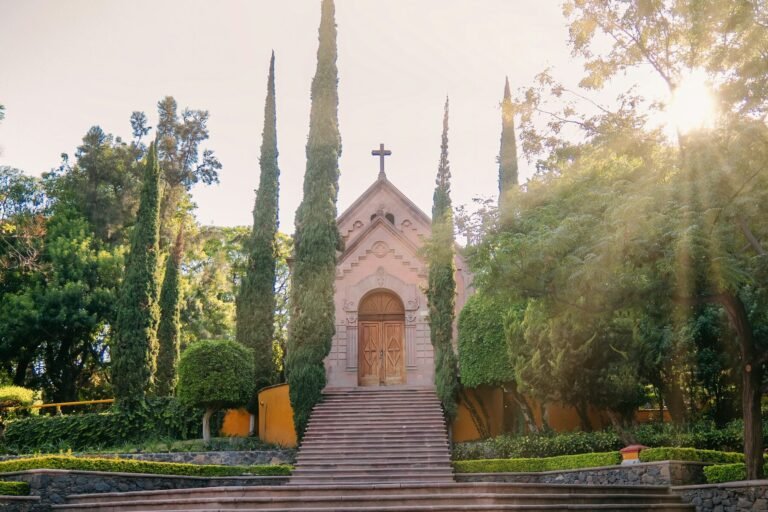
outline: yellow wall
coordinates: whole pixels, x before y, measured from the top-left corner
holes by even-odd
[[[293,418],[293,412],[290,402],[287,383],[262,389],[258,395],[259,410],[258,419],[258,430],[259,438],[263,441],[277,444],[288,447],[297,447],[297,438]]]
[[[251,415],[247,410],[240,408],[242,409],[230,409],[226,412],[220,432],[222,436],[237,437],[245,437],[249,436],[251,429]]]

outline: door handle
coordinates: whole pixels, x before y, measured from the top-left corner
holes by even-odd
[[[384,357],[384,352],[382,348],[380,351],[380,358],[383,359]]]

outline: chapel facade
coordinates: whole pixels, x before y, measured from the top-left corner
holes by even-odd
[[[331,351],[325,361],[328,388],[371,386],[434,386],[434,359],[430,336],[426,294],[428,266],[419,249],[431,235],[431,219],[386,178],[382,168],[378,178],[337,220],[338,229],[344,241],[344,250],[337,258],[335,285],[336,332],[333,338]],[[470,283],[464,260],[457,254],[455,258],[457,294],[456,313],[463,307]]]

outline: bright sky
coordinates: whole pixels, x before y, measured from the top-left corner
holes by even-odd
[[[294,213],[301,199],[310,106],[309,87],[315,70],[320,0],[265,1],[227,0],[99,0],[0,0],[0,103],[6,106],[6,120],[0,123],[0,165],[11,165],[36,176],[58,165],[62,151],[72,155],[90,126],[99,124],[104,130],[131,140],[129,117],[134,109],[146,112],[155,126],[157,100],[172,94],[181,107],[210,110],[210,138],[204,146],[213,149],[222,163],[219,186],[198,185],[193,192],[199,221],[205,224],[249,225],[259,170],[258,161],[269,54],[275,49],[279,162],[281,173],[280,230],[292,233]],[[382,142],[393,151],[386,164],[388,177],[425,211],[430,212],[439,152],[443,102],[448,94],[451,102],[449,144],[454,204],[469,203],[475,195],[496,195],[500,124],[500,103],[506,74],[513,89],[531,84],[534,75],[551,65],[562,75],[579,76],[582,68],[569,56],[565,23],[558,0],[337,0],[340,129],[343,143],[339,205],[340,214],[377,177],[378,161],[370,152]],[[521,161],[523,180],[531,171]]]

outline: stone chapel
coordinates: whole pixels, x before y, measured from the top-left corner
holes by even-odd
[[[434,361],[429,329],[427,299],[425,293],[428,275],[427,263],[419,253],[424,241],[431,236],[431,219],[385,177],[382,154],[379,177],[336,221],[345,245],[344,251],[337,257],[335,285],[336,332],[329,355],[325,361],[328,388],[368,386],[434,386]],[[457,291],[456,304],[457,315],[465,303],[470,278],[464,261],[458,253],[455,258]]]

